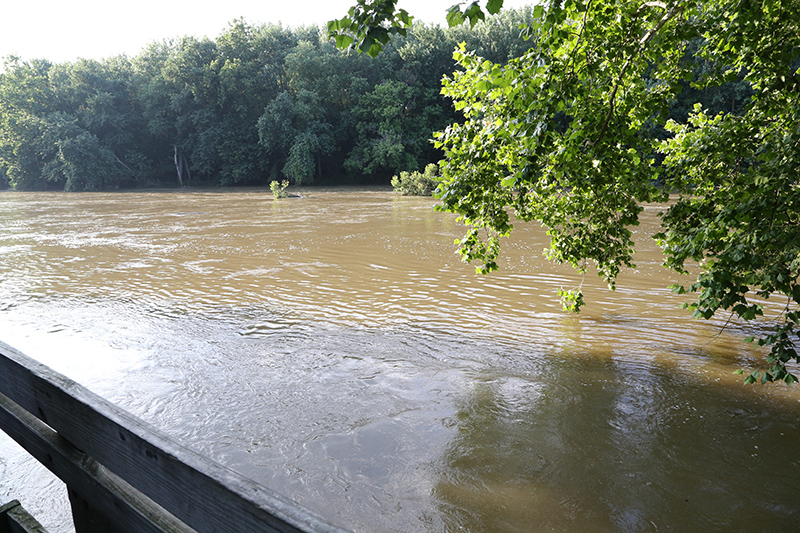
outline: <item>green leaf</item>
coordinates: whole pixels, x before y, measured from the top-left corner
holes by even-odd
[[[337,48],[344,49],[351,45],[353,42],[353,38],[347,35],[338,34],[334,36]]]
[[[564,310],[573,313],[577,314],[585,304],[582,291],[580,289],[576,290],[565,290],[561,289],[558,292]]]
[[[447,12],[446,19],[449,27],[453,27],[461,25],[466,20],[463,14],[460,9],[460,4],[456,4],[448,9]]]
[[[336,31],[346,30],[350,28],[351,22],[349,18],[345,17],[345,18],[333,20],[327,23],[328,30],[332,33]]]
[[[376,44],[373,36],[367,35],[360,44],[358,48],[359,51],[369,53],[372,47]]]
[[[516,184],[517,180],[516,176],[511,175],[505,178],[501,181],[501,185],[504,187],[513,188]]]
[[[401,9],[398,13],[398,19],[406,26],[411,26],[415,17],[409,15],[407,11],[405,9]]]
[[[672,293],[679,294],[684,294],[687,292],[686,291],[685,287],[681,284],[673,284],[668,287],[670,288]]]
[[[504,0],[488,0],[487,5],[487,12],[493,15],[498,13],[502,8]]]
[[[485,15],[479,4],[477,0],[469,5],[463,14],[470,22],[470,26],[473,27],[480,21],[485,20]]]
[[[370,32],[370,36],[380,43],[384,45],[388,43],[390,39],[389,32],[384,28],[375,28]]]

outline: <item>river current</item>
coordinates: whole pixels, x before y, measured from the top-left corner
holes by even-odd
[[[433,211],[433,199],[400,197],[387,190],[310,189],[304,198],[275,200],[263,190],[96,193],[0,193],[0,340],[43,362],[201,452],[349,529],[366,532],[656,531],[793,530],[800,528],[800,387],[745,386],[733,370],[760,365],[764,353],[740,341],[749,326],[719,320],[695,321],[679,305],[689,298],[672,294],[666,286],[682,279],[660,267],[659,250],[648,237],[657,232],[657,206],[647,206],[638,230],[637,268],[622,275],[613,293],[590,272],[582,284],[588,304],[578,317],[562,312],[555,291],[582,283],[576,272],[545,262],[546,233],[535,224],[520,224],[504,245],[500,271],[483,277],[458,259],[453,242],[464,230],[452,215]],[[16,498],[53,533],[70,531],[65,487],[0,433],[0,503]]]

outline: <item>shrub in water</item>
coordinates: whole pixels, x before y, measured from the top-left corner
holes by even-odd
[[[402,195],[425,196],[431,196],[439,184],[438,167],[436,164],[430,164],[425,167],[424,174],[416,171],[410,173],[405,171],[392,177],[391,184],[395,192]]]
[[[289,180],[284,180],[280,183],[274,180],[270,184],[270,188],[272,192],[275,199],[283,198],[287,196],[287,194],[285,191],[289,184]]]

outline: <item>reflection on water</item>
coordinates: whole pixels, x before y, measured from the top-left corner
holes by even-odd
[[[673,281],[660,269],[657,249],[647,243],[637,258],[638,270],[624,275],[615,294],[586,278],[588,306],[578,318],[561,313],[554,292],[579,282],[571,271],[544,263],[545,234],[533,225],[521,225],[507,247],[501,272],[483,278],[457,260],[452,243],[461,230],[452,217],[432,211],[430,198],[400,198],[384,191],[312,191],[308,199],[271,201],[269,193],[248,191],[99,194],[0,194],[0,338],[94,390],[198,450],[317,511],[333,521],[360,531],[486,531],[795,530],[800,523],[800,482],[795,478],[800,388],[744,387],[732,371],[762,356],[737,340],[744,326],[694,322],[677,306],[682,300],[664,288]],[[11,444],[0,440],[0,499],[19,498],[56,532],[67,513],[61,491]],[[648,209],[640,237],[654,233],[655,209]]]
[[[796,464],[796,458],[786,455],[799,435],[796,412],[780,412],[747,396],[701,385],[664,367],[633,367],[595,359],[574,364],[563,361],[554,362],[552,381],[535,383],[509,375],[480,375],[459,400],[453,422],[459,435],[449,442],[436,489],[448,531],[508,531],[533,530],[550,531],[737,530],[793,530],[798,523],[797,483],[791,474],[779,481],[774,474]]]

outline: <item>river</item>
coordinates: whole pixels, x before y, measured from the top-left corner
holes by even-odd
[[[657,207],[647,207],[637,231],[637,269],[623,273],[614,293],[589,273],[583,285],[588,304],[578,317],[561,312],[556,290],[580,284],[577,274],[542,259],[547,237],[537,224],[521,224],[504,245],[500,271],[483,277],[458,259],[453,242],[463,230],[452,215],[435,212],[433,199],[400,197],[387,190],[310,189],[306,198],[275,200],[263,190],[96,193],[0,193],[0,339],[75,380],[197,450],[300,503],[337,524],[362,532],[650,531],[793,530],[800,528],[800,458],[800,386],[745,386],[733,370],[759,365],[764,353],[740,341],[748,327],[723,320],[695,321],[679,305],[688,298],[672,294],[666,287],[681,278],[662,269],[658,249],[648,237],[657,231]],[[0,503],[16,497],[53,533],[69,531],[65,489],[5,436],[0,434]]]

